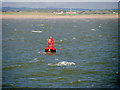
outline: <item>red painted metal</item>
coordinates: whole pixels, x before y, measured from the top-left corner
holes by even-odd
[[[45,47],[45,52],[56,52],[56,48],[54,48],[55,44],[54,45],[54,40],[51,36],[49,40],[48,38],[47,45],[46,49]]]

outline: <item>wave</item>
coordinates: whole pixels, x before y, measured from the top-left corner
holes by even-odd
[[[70,82],[70,84],[77,84],[81,82],[81,80],[77,80],[77,81]]]
[[[13,65],[5,67],[4,66],[3,70],[8,70],[13,69],[18,67],[22,67],[22,65]]]
[[[15,39],[8,39],[8,41],[15,41]]]
[[[47,65],[54,66],[68,66],[75,65],[75,63],[73,62],[67,62],[64,61],[56,63],[51,63]]]
[[[45,24],[40,24],[38,25],[34,25],[37,26],[45,26]],[[33,24],[32,25],[33,27]]]
[[[76,39],[76,37],[71,38],[74,39]]]
[[[97,31],[95,29],[91,29],[91,31]]]
[[[40,63],[44,61],[40,60],[34,60],[36,59],[29,61],[29,63],[33,63],[40,62]]]
[[[43,31],[32,31],[34,33],[38,33],[36,32],[40,33]]]
[[[47,54],[45,53],[47,52],[38,52],[38,54],[43,55]]]

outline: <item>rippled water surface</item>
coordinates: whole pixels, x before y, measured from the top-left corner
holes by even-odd
[[[118,69],[118,58],[117,60],[118,52],[118,46],[117,48],[118,40],[118,24],[117,19],[73,19],[69,20],[65,19],[62,20],[58,19],[41,19],[37,20],[3,20],[3,26],[2,24],[3,34],[3,58],[2,64],[3,70],[3,87],[11,88],[9,87],[18,88],[74,88],[114,88],[118,87],[117,79]],[[46,46],[47,40],[51,35],[55,40],[55,46],[58,52],[54,53],[44,53],[44,49]]]

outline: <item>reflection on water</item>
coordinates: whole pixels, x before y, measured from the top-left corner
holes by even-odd
[[[119,86],[117,82],[118,74],[119,76],[118,69],[118,42],[118,34],[117,19],[104,19],[106,20],[98,19],[84,19],[62,20],[53,19],[55,20],[43,19],[37,20],[3,20],[3,54],[3,86],[8,88],[12,87],[17,88],[70,88],[115,88]],[[43,52],[46,46],[47,40],[51,35],[55,40],[55,48],[57,49],[56,53],[50,53]]]
[[[55,55],[57,53],[55,52],[46,52],[47,55]]]

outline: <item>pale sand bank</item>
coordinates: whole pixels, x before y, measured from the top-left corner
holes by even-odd
[[[2,17],[0,17],[1,20],[1,18],[4,19],[93,19],[91,18],[96,19],[94,18],[99,19],[112,18],[110,19],[114,18],[118,18],[118,15],[86,15],[72,16],[56,16],[42,15],[2,15]]]

